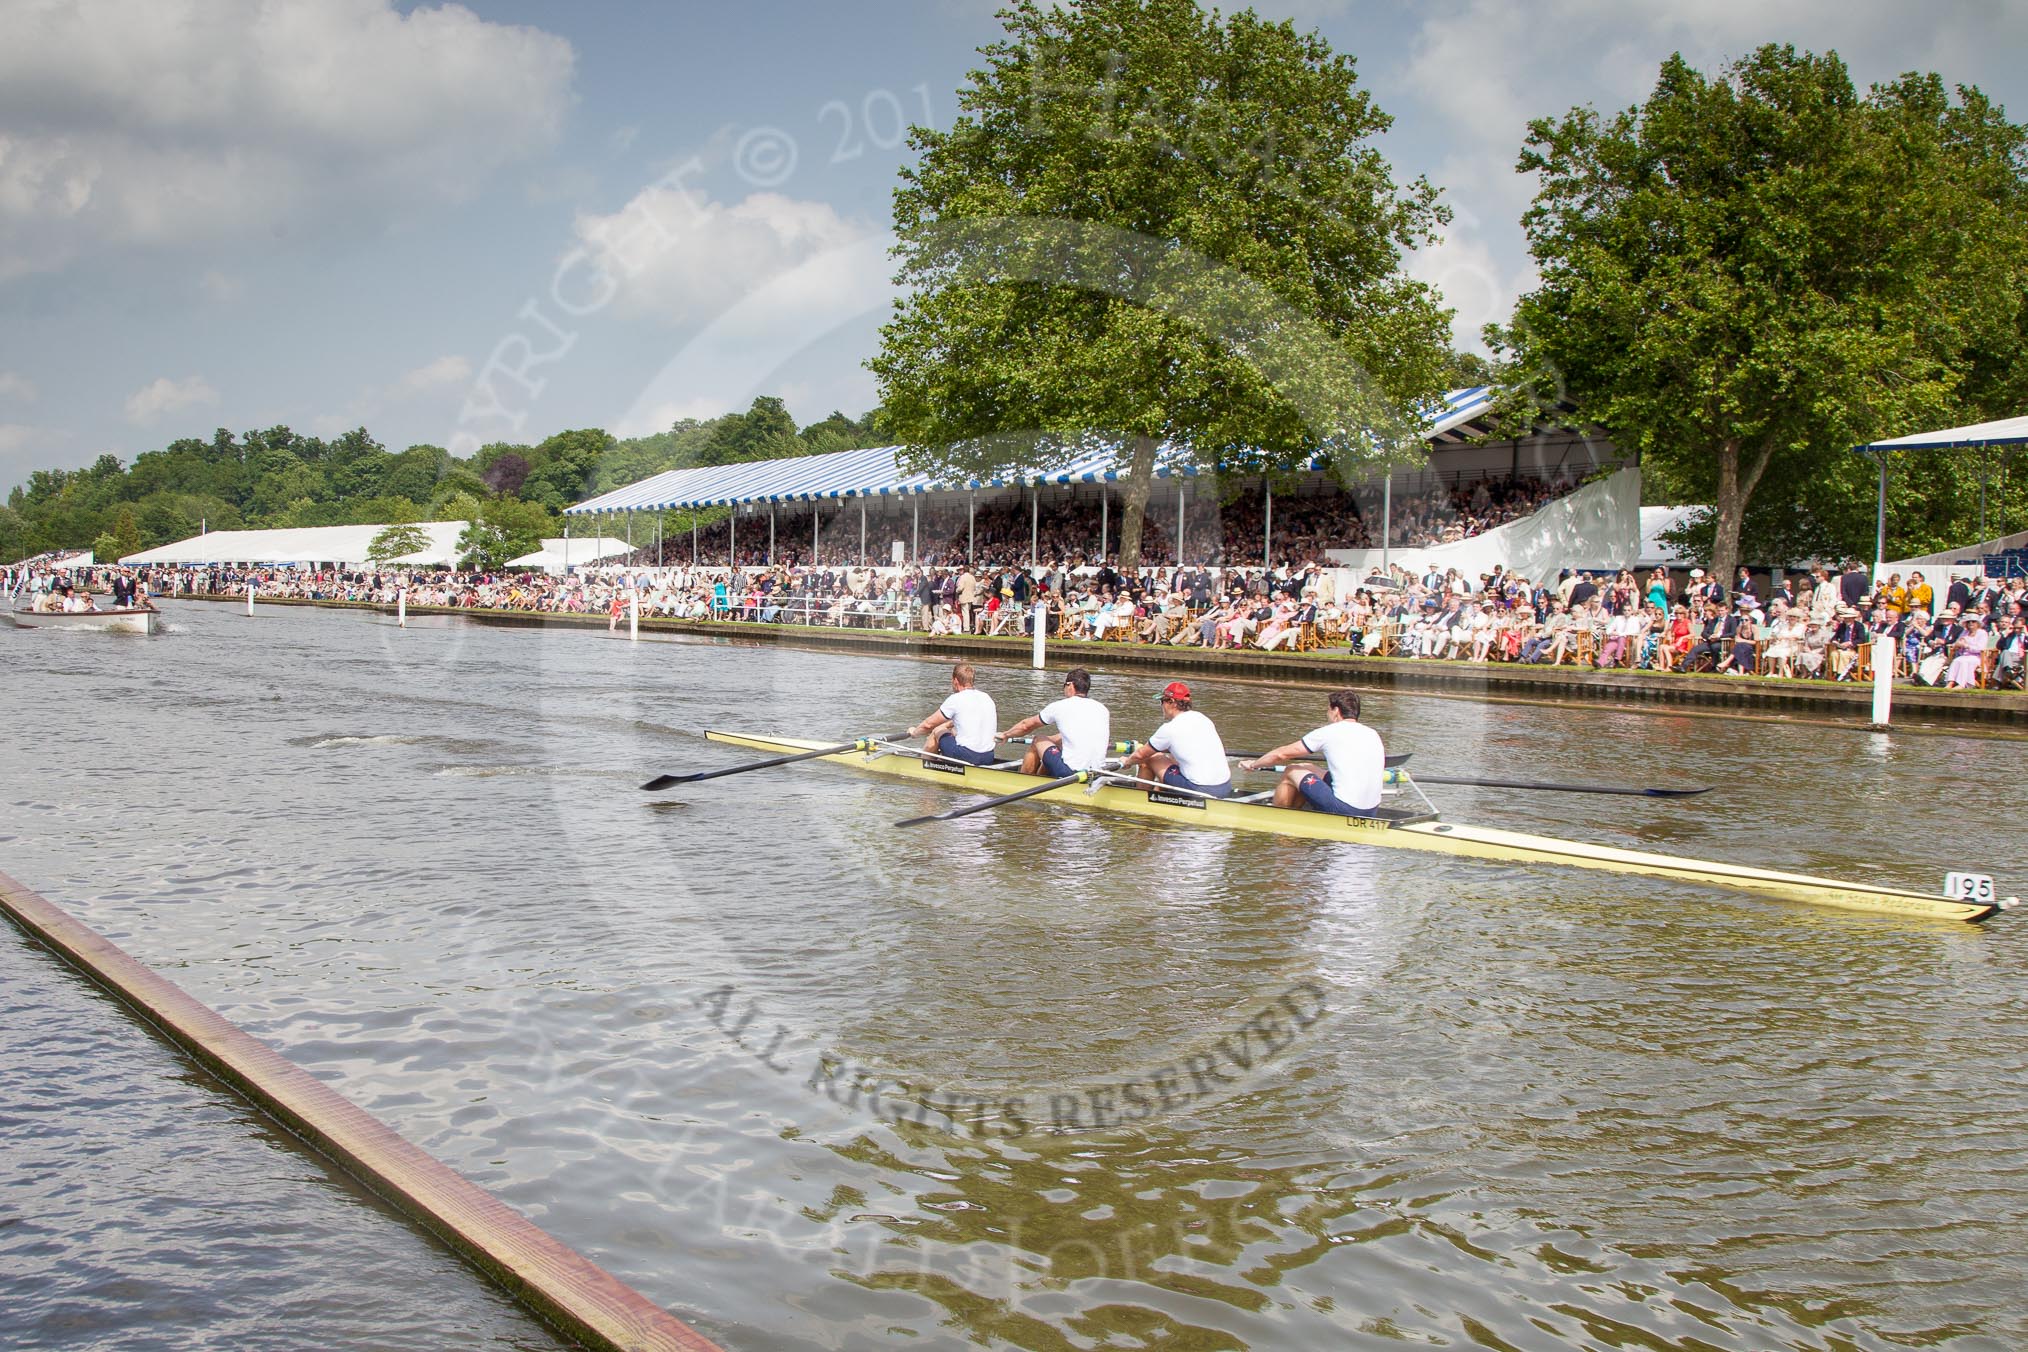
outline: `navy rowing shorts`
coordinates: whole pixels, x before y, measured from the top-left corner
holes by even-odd
[[[1172,765],[1164,772],[1163,783],[1218,798],[1228,797],[1232,792],[1233,786],[1230,780],[1218,785],[1202,785],[1195,783],[1184,776],[1178,767]]]
[[[1378,809],[1360,809],[1345,803],[1336,796],[1326,775],[1310,774],[1299,784],[1299,793],[1314,809],[1334,815],[1358,817],[1376,817]]]
[[[953,734],[947,731],[940,735],[937,745],[939,753],[949,759],[977,766],[988,766],[996,763],[997,758],[994,750],[974,751],[960,746]]]

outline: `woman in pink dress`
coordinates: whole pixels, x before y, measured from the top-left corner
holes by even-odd
[[[1980,617],[1975,615],[1966,618],[1964,632],[1957,642],[1944,682],[1946,686],[1957,688],[1972,688],[1977,687],[1988,639]]]

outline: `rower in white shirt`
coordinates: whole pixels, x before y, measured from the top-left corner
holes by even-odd
[[[954,666],[951,678],[951,693],[931,716],[908,729],[908,736],[925,735],[923,753],[975,765],[992,765],[996,759],[997,708],[990,696],[974,687],[975,667],[962,661]]]
[[[1047,724],[1057,732],[1036,737],[1024,754],[1021,772],[1032,775],[1047,773],[1051,778],[1067,778],[1079,771],[1100,768],[1110,749],[1110,714],[1105,704],[1089,698],[1090,676],[1084,668],[1073,668],[1065,673],[1062,698],[1000,733],[1000,741],[1011,741]]]
[[[1145,780],[1162,783],[1222,799],[1232,793],[1230,764],[1222,742],[1210,718],[1191,708],[1191,689],[1179,680],[1166,685],[1159,699],[1165,721],[1146,742],[1125,759],[1121,768],[1132,770]]]
[[[1361,701],[1355,691],[1341,690],[1329,696],[1327,723],[1295,742],[1277,748],[1257,758],[1239,763],[1247,771],[1300,761],[1302,757],[1323,754],[1328,773],[1318,774],[1313,764],[1292,764],[1275,788],[1273,802],[1276,807],[1293,808],[1301,804],[1335,815],[1373,817],[1380,803],[1385,774],[1384,744],[1376,731],[1358,722]]]

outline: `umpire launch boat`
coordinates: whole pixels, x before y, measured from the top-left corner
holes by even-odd
[[[15,627],[141,634],[156,633],[160,623],[160,612],[151,606],[83,611],[39,611],[20,609],[4,612]]]
[[[827,761],[862,771],[986,795],[1026,795],[1038,801],[1188,825],[1428,852],[1503,863],[1543,864],[1660,878],[1854,911],[1976,922],[2018,905],[2018,897],[1997,898],[1990,877],[1953,873],[1947,881],[1948,895],[1927,895],[1894,887],[1837,880],[1440,821],[1404,770],[1389,771],[1397,790],[1411,791],[1421,805],[1417,810],[1382,809],[1383,816],[1363,818],[1277,808],[1263,802],[1203,797],[1100,770],[1077,782],[1053,784],[1011,769],[965,765],[930,757],[900,742],[867,737],[841,746],[817,740],[711,731],[708,740],[785,758]],[[677,780],[666,777],[645,787],[656,788]]]

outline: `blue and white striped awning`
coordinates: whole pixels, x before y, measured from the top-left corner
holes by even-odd
[[[945,479],[904,469],[898,462],[899,446],[840,451],[810,456],[671,470],[565,508],[570,515],[708,508],[729,505],[767,504],[1024,486],[1115,482],[1122,474],[1117,446],[1099,446],[1066,465],[1040,472],[1012,468],[990,478]],[[1424,435],[1434,437],[1471,420],[1492,404],[1492,388],[1483,386],[1451,392]],[[1165,445],[1158,454],[1157,477],[1196,476],[1202,468],[1179,450]]]

